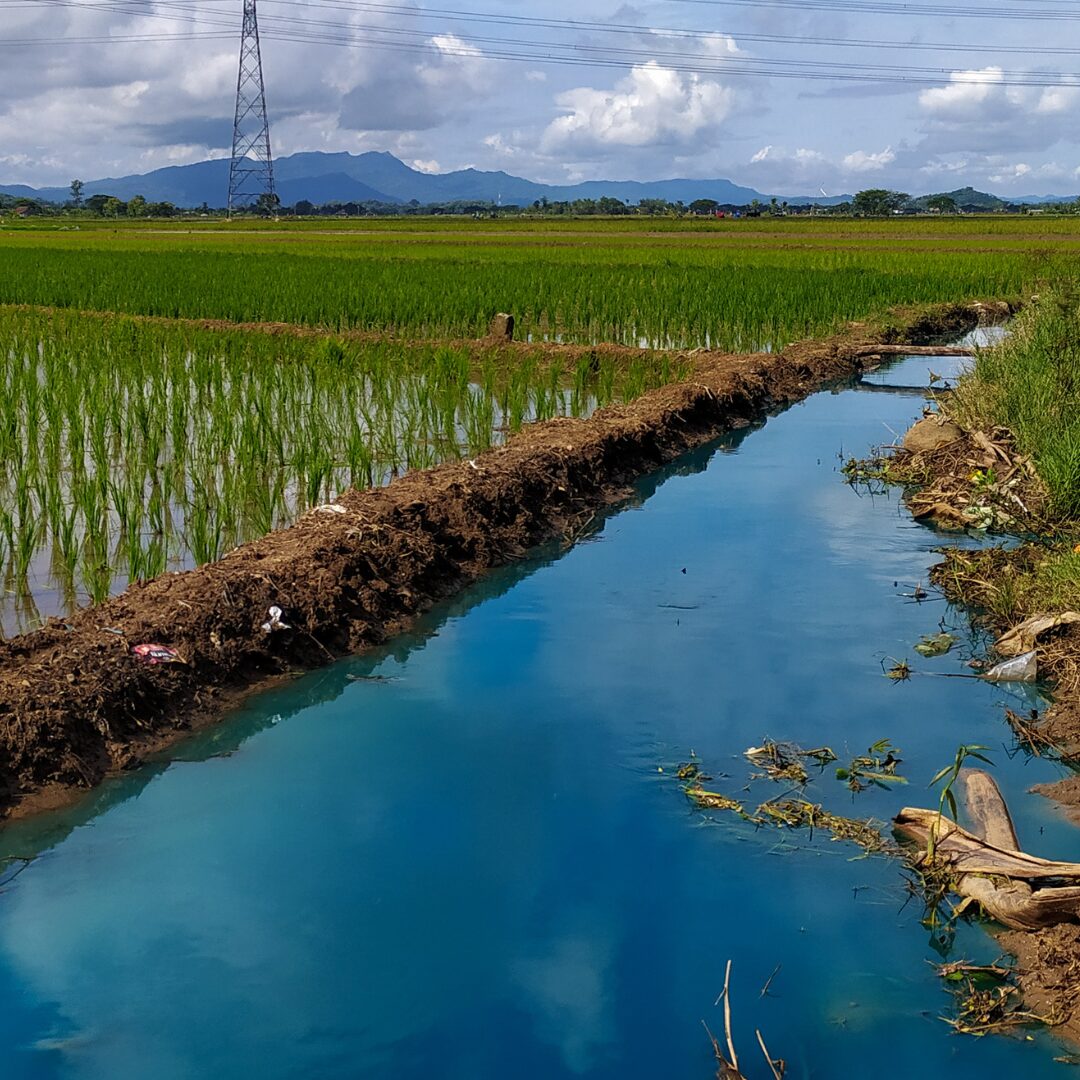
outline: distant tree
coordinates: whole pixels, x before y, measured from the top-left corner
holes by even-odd
[[[668,211],[669,205],[665,200],[657,198],[644,198],[639,201],[637,209],[639,213],[652,216],[656,216],[664,214]]]
[[[128,216],[139,217],[147,216],[147,201],[144,196],[137,194],[129,201],[127,209]]]
[[[296,203],[294,210],[295,214],[299,216],[308,216],[313,214],[315,210],[314,204],[307,200],[301,200]]]
[[[254,210],[258,213],[264,215],[271,215],[277,213],[280,208],[280,199],[276,194],[264,193],[259,196],[254,205]]]
[[[714,214],[719,207],[719,203],[715,200],[707,198],[701,198],[691,202],[688,208],[691,214],[702,216],[710,216]]]
[[[956,201],[953,197],[945,194],[933,195],[925,201],[928,209],[944,214],[955,214],[958,208]]]
[[[72,204],[77,208],[82,205],[82,195],[84,187],[84,182],[79,179],[73,179],[70,184],[70,194]]]
[[[621,200],[608,196],[604,196],[599,199],[598,206],[599,213],[606,215],[625,215],[629,213],[629,208],[626,203]]]
[[[166,201],[147,203],[145,210],[147,216],[158,218],[171,217],[176,214],[176,207],[171,203]]]
[[[905,193],[897,192],[885,189],[867,189],[855,195],[852,202],[852,212],[857,216],[887,216],[902,208],[910,201],[910,197]]]

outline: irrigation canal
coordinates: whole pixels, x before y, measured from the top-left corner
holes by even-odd
[[[852,795],[828,768],[810,783],[807,796],[837,812],[888,819],[902,804],[932,805],[926,783],[963,742],[990,745],[1025,848],[1046,856],[1080,860],[1080,834],[1027,788],[1056,774],[1053,765],[1006,753],[1005,689],[926,672],[964,673],[973,647],[960,612],[908,599],[944,538],[910,520],[894,497],[868,498],[843,484],[839,458],[891,440],[922,408],[917,395],[844,389],[821,393],[757,430],[704,449],[638,485],[639,501],[607,519],[592,540],[495,575],[381,653],[340,663],[257,698],[171,760],[110,782],[72,810],[11,825],[0,836],[0,854],[38,855],[0,891],[0,1042],[5,1080],[241,1077],[425,1080],[708,1078],[715,1070],[701,1022],[723,1029],[715,1001],[731,958],[735,1037],[754,1076],[757,1027],[796,1080],[870,1073],[882,1080],[1060,1076],[1051,1039],[958,1038],[939,1018],[951,1005],[929,962],[939,959],[894,863],[806,833],[771,833],[690,809],[672,773],[693,751],[715,779],[707,786],[758,802],[782,791],[765,781],[742,793],[751,769],[741,752],[766,736],[833,748],[843,761],[886,737],[901,749],[907,786]],[[928,368],[946,375],[959,361],[905,360],[869,380],[879,386],[926,386]],[[911,646],[941,623],[959,628],[963,644],[942,659],[922,660]],[[994,943],[978,928],[960,927],[952,956],[994,959]],[[909,658],[917,674],[899,685],[882,676],[888,657]]]

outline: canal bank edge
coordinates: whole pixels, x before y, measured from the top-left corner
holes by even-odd
[[[136,766],[234,707],[242,697],[300,669],[313,668],[384,642],[408,628],[419,615],[495,568],[523,558],[534,546],[559,537],[571,540],[585,529],[594,513],[625,498],[627,483],[688,451],[806,397],[823,386],[876,366],[874,345],[917,344],[1007,317],[1016,305],[975,302],[895,312],[879,323],[860,323],[826,341],[797,343],[776,354],[695,354],[691,378],[645,394],[631,404],[604,408],[586,420],[559,419],[530,425],[501,447],[472,459],[407,474],[381,489],[347,492],[337,503],[308,512],[293,526],[236,549],[214,564],[133,585],[117,597],[0,645],[0,819],[62,805],[118,770]],[[170,649],[176,662],[152,663],[132,650],[150,643]]]
[[[1011,433],[1001,430],[989,433],[965,431],[950,417],[917,422],[905,439],[905,447],[882,461],[888,482],[906,484],[905,502],[915,518],[931,517],[947,527],[962,527],[956,508],[979,502],[980,471],[971,463],[996,456],[1002,473],[1009,458],[1027,464],[1013,449]],[[1045,1018],[1058,1037],[1080,1048],[1080,925],[1071,921],[1037,929],[1000,929],[993,932],[1002,949],[1015,959],[1016,979],[1028,1013]],[[1080,755],[1080,625],[1067,624],[1054,628],[1047,641],[1037,641],[1040,675],[1055,683],[1056,701],[1043,717],[1030,719],[1007,713],[1019,742],[1039,753],[1055,753],[1074,762]],[[968,607],[974,620],[994,631],[999,638],[1035,611],[1024,611],[1009,619],[993,612],[988,593],[1004,573],[1030,573],[1039,553],[1031,543],[1010,549],[994,548],[976,552],[945,548],[945,559],[931,570],[931,581],[952,604]],[[1019,486],[1020,500],[1014,523],[1000,527],[1030,536],[1054,528],[1037,475],[1031,470]],[[1031,790],[1058,803],[1072,820],[1080,825],[1080,778],[1074,775],[1055,783],[1035,785]],[[941,441],[922,444],[920,428],[953,427]]]

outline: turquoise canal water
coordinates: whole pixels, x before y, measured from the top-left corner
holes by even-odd
[[[730,958],[736,1038],[749,1076],[765,1076],[752,1033],[758,1027],[795,1080],[871,1074],[880,1080],[1059,1076],[1051,1040],[956,1037],[939,1018],[951,1005],[928,963],[938,959],[895,864],[815,835],[768,832],[690,809],[672,772],[693,750],[715,778],[710,786],[752,801],[783,792],[766,781],[743,793],[750,769],[741,751],[767,737],[833,747],[844,760],[885,737],[901,748],[907,787],[852,796],[828,769],[810,783],[809,796],[842,813],[889,818],[902,804],[931,805],[927,781],[963,741],[989,744],[1025,845],[1039,854],[1080,860],[1080,835],[1027,787],[1057,774],[1053,765],[1006,754],[1005,689],[928,673],[963,673],[975,641],[931,662],[912,652],[921,635],[966,622],[943,603],[907,600],[944,538],[911,522],[894,498],[862,496],[842,483],[839,458],[891,440],[922,407],[919,398],[864,388],[822,393],[745,436],[708,447],[639,484],[633,504],[604,521],[591,541],[494,575],[379,654],[341,663],[258,698],[172,760],[108,784],[71,811],[12,826],[0,835],[3,852],[39,855],[0,892],[0,1074],[7,1080],[224,1077],[527,1080],[711,1077],[716,1072],[701,1021],[723,1030],[716,999]],[[998,954],[983,930],[961,927],[952,956],[991,959]],[[933,361],[903,362],[875,383],[921,386]],[[917,675],[899,686],[882,676],[889,657],[910,659]]]

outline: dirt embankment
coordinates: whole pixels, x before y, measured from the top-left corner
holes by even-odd
[[[843,336],[821,343],[800,343],[776,355],[698,355],[693,379],[651,392],[629,405],[606,408],[587,420],[557,420],[530,426],[502,447],[469,461],[409,474],[384,489],[347,493],[335,507],[308,512],[296,525],[234,550],[218,563],[133,586],[117,598],[0,645],[0,817],[57,803],[180,738],[186,730],[218,717],[240,694],[293,670],[312,667],[381,642],[405,629],[416,616],[495,567],[520,558],[532,547],[556,536],[574,536],[597,509],[620,500],[629,481],[707,441],[874,364],[867,347],[883,339],[881,327],[854,326]],[[896,316],[884,336],[886,342],[919,341],[1001,315],[981,305],[956,305]],[[149,643],[169,646],[184,662],[154,665],[133,655],[133,646]],[[273,605],[282,609],[278,628],[263,630]]]
[[[886,481],[909,485],[904,499],[915,518],[932,518],[941,526],[955,528],[986,527],[1023,536],[1057,536],[1063,524],[1050,515],[1048,492],[1029,461],[1017,452],[1010,431],[965,431],[952,421],[940,418],[922,421],[906,435],[904,447],[881,464]],[[976,550],[945,549],[945,560],[932,570],[931,579],[950,601],[970,607],[976,620],[1000,637],[1038,613],[1039,592],[1024,589],[1024,582],[1034,579],[1049,552],[1041,543],[1027,542],[1017,547]],[[1080,915],[1074,920],[1034,930],[1007,930],[994,935],[1016,962],[1017,980],[1027,1010],[1046,1019],[1059,1036],[1080,1047]],[[1052,756],[1073,768],[1080,766],[1080,624],[1069,622],[1050,627],[1020,648],[1037,647],[1040,676],[1054,684],[1055,704],[1043,714],[1008,715],[1019,745],[1034,753]],[[1058,782],[1032,788],[1057,803],[1080,825],[1080,776],[1072,775]]]
[[[1015,958],[1018,985],[1023,995],[1025,1009],[1053,1023],[1056,1035],[1075,1046],[1080,1046],[1080,925],[1062,924],[1035,931],[1010,930],[996,935],[1003,950]]]

